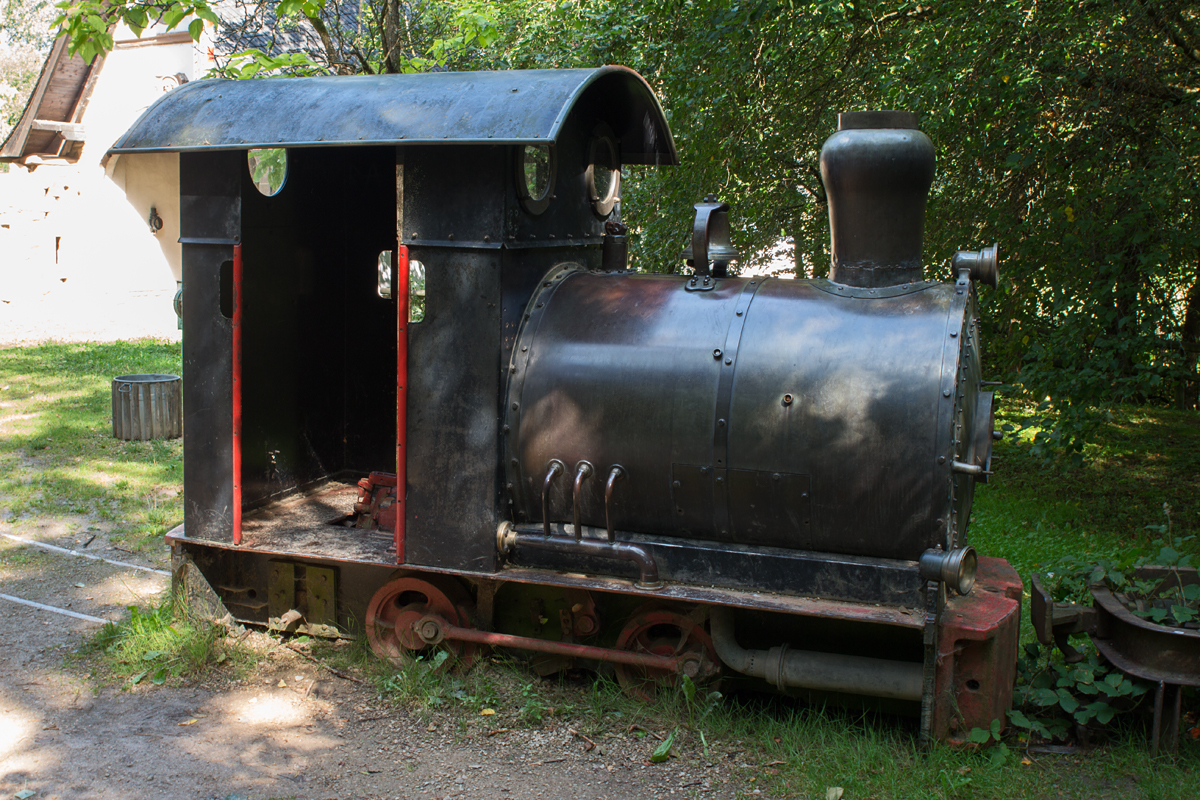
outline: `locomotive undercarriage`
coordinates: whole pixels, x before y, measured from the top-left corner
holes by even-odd
[[[937,582],[927,583],[931,603],[914,593],[915,603],[839,600],[759,586],[736,588],[678,581],[669,558],[659,588],[640,586],[636,567],[625,578],[613,574],[612,560],[593,573],[576,557],[569,568],[537,551],[533,564],[510,564],[491,577],[453,569],[397,568],[391,532],[355,527],[355,504],[362,508],[361,484],[351,478],[326,482],[244,512],[241,544],[190,538],[182,525],[168,534],[177,581],[207,585],[234,620],[271,629],[330,637],[365,634],[376,651],[402,662],[444,647],[468,668],[484,647],[526,654],[533,669],[544,676],[575,667],[612,673],[629,694],[648,699],[686,674],[700,686],[720,680],[724,687],[776,691],[813,700],[851,703],[921,717],[921,737],[954,741],[1002,713],[1013,671],[994,655],[1015,646],[1022,583],[1003,560],[981,558],[972,594],[948,597]],[[857,558],[853,582],[842,585],[863,595],[863,575],[877,574],[871,584],[896,590],[899,575],[916,574],[916,564]],[[846,567],[846,559],[792,553],[776,568],[819,577]],[[697,542],[700,559],[714,557],[711,546]],[[584,531],[597,543],[603,531]],[[559,524],[559,534],[571,534],[570,525]],[[674,552],[688,548],[673,541]]]

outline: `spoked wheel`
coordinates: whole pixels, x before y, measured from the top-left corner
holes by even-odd
[[[705,614],[701,607],[689,614],[655,603],[638,608],[621,632],[616,643],[617,649],[661,656],[686,658],[684,672],[697,684],[706,683],[719,673],[720,662],[710,637],[703,627]],[[619,683],[628,695],[649,702],[654,702],[661,687],[674,687],[680,680],[680,675],[667,670],[622,664],[616,664],[615,669]]]
[[[428,615],[440,617],[451,625],[466,627],[471,625],[471,602],[468,593],[458,583],[448,579],[434,581],[415,577],[401,577],[391,581],[376,592],[367,609],[366,630],[369,643],[374,652],[399,664],[407,664],[424,652],[432,652],[434,646],[427,644],[418,634],[413,626]],[[470,643],[447,640],[440,645],[456,657],[461,666],[470,666],[477,653],[477,647]]]

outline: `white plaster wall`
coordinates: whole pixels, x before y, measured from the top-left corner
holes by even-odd
[[[83,118],[86,138],[80,163],[68,166],[45,164],[30,172],[14,167],[0,177],[0,343],[49,339],[110,340],[150,336],[177,339],[179,334],[172,304],[180,271],[181,248],[178,242],[178,157],[172,153],[111,158],[106,171],[99,162],[111,145],[153,101],[178,84],[173,76],[180,73],[191,80],[194,72],[193,44],[187,43],[119,47],[108,55]],[[156,236],[151,234],[147,220],[152,206],[165,223]]]

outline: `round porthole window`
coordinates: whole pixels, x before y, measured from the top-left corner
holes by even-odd
[[[526,145],[521,148],[517,165],[516,181],[521,202],[526,211],[532,214],[540,214],[547,208],[552,197],[551,191],[554,183],[555,171],[555,163],[554,150],[550,145],[540,144],[538,145]]]
[[[621,173],[616,144],[611,137],[604,135],[596,135],[591,142],[589,164],[586,174],[587,187],[594,212],[601,217],[607,217],[619,200],[619,190]]]
[[[261,194],[270,197],[276,195],[284,185],[287,173],[287,150],[282,148],[250,149],[247,155],[248,168],[255,186]]]

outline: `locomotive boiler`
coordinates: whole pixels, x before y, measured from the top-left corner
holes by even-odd
[[[729,206],[711,197],[698,204],[688,240],[686,275],[629,270],[619,201],[621,169],[679,162],[663,110],[642,77],[620,66],[596,69],[196,82],[164,95],[114,146],[109,158],[178,152],[183,259],[185,521],[168,535],[179,580],[208,591],[239,621],[323,635],[365,634],[378,653],[402,660],[440,646],[469,662],[483,646],[526,652],[543,675],[573,665],[610,666],[629,692],[647,697],[682,675],[836,698],[868,698],[920,716],[922,738],[948,739],[1003,718],[1011,697],[1022,583],[1005,561],[977,556],[966,540],[974,488],[989,477],[994,400],[981,376],[977,286],[997,283],[996,248],[953,255],[948,283],[928,279],[921,234],[935,151],[910,112],[843,113],[820,158],[831,223],[832,264],[827,278],[791,280],[730,274]],[[287,167],[281,183],[257,168],[268,156]]]

